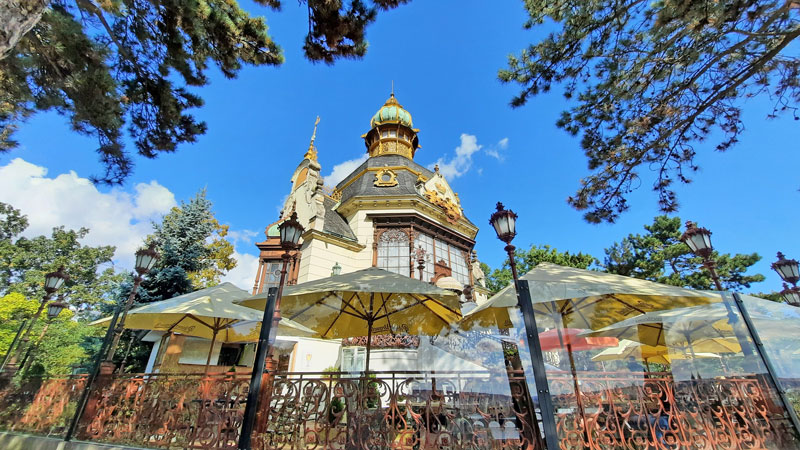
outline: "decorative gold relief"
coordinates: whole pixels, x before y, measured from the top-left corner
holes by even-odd
[[[442,196],[435,190],[426,189],[424,196],[427,200],[443,209],[448,222],[453,223],[457,223],[462,216],[460,206],[458,205],[450,199]]]
[[[393,171],[387,168],[383,168],[378,171],[375,175],[374,186],[379,187],[392,187],[398,185],[397,174]]]

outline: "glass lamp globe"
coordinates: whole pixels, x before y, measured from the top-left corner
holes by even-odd
[[[515,225],[518,217],[512,210],[506,210],[501,202],[497,202],[497,209],[490,218],[490,224],[492,225],[496,232],[498,239],[508,244],[512,241],[516,234]]]

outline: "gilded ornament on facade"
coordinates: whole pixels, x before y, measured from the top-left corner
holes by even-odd
[[[379,187],[390,187],[397,186],[399,183],[397,179],[397,174],[393,171],[389,169],[385,168],[378,171],[375,175],[374,186]]]
[[[448,222],[453,223],[457,223],[462,216],[461,210],[460,206],[448,198],[442,196],[435,190],[426,189],[424,196],[427,200],[443,209]]]

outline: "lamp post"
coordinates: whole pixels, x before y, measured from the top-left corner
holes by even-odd
[[[267,303],[265,307],[259,339],[256,350],[255,358],[238,445],[238,450],[251,450],[251,439],[258,410],[258,404],[260,399],[261,387],[267,356],[272,350],[272,345],[281,319],[280,308],[280,302],[287,275],[289,261],[292,257],[291,252],[297,249],[299,241],[304,229],[297,219],[297,215],[294,211],[289,219],[282,222],[279,226],[280,240],[284,253],[281,257],[283,261],[280,280],[277,289],[270,287]]]
[[[159,258],[159,254],[154,250],[154,243],[151,242],[146,249],[141,249],[136,252],[134,284],[126,303],[119,303],[115,309],[100,348],[95,358],[94,364],[90,372],[82,393],[79,399],[71,421],[64,438],[65,441],[71,441],[77,431],[78,426],[89,401],[89,396],[103,367],[103,375],[112,375],[114,367],[112,361],[114,350],[119,341],[119,337],[124,329],[124,318],[132,304],[143,276],[153,267]]]
[[[20,367],[24,373],[31,365],[35,355],[38,351],[39,347],[42,343],[51,323],[68,305],[63,299],[63,294],[60,294],[56,300],[49,303],[47,307],[47,321],[38,338],[35,345],[30,348],[23,359]]]
[[[155,244],[151,242],[147,248],[140,249],[136,252],[134,284],[128,297],[125,303],[121,305],[122,309],[119,316],[121,316],[113,333],[112,341],[105,358],[104,364],[111,367],[113,372],[113,359],[121,337],[124,331],[124,325],[127,314],[133,304],[136,294],[145,274],[149,272],[154,266],[160,257],[158,253],[155,249]]]
[[[734,292],[732,294],[737,309],[743,320],[746,329],[742,328],[737,316],[734,312],[727,296],[722,294],[723,302],[727,310],[730,324],[745,356],[747,361],[753,359],[748,357],[756,355],[760,358],[767,372],[767,376],[775,387],[785,410],[788,414],[796,432],[800,434],[800,423],[793,406],[788,399],[774,368],[764,351],[763,344],[741,297],[738,293]],[[707,229],[697,227],[693,221],[686,221],[686,230],[681,237],[682,241],[687,244],[693,253],[703,259],[703,264],[709,271],[719,292],[723,290],[711,256],[713,252],[713,247],[710,240],[711,232]],[[773,269],[779,272],[782,278],[787,275],[786,281],[795,282],[799,281],[797,262],[784,259],[782,254],[778,253],[779,261],[773,264]],[[748,339],[748,334],[755,344],[755,353]]]
[[[496,232],[498,239],[506,244],[504,249],[508,255],[519,307],[523,317],[536,387],[540,406],[545,441],[547,449],[559,449],[559,444],[554,409],[547,379],[535,315],[527,281],[519,280],[514,255],[515,248],[511,243],[516,235],[516,221],[518,217],[513,211],[505,209],[502,203],[498,202],[496,206],[497,210],[491,216],[489,221]],[[538,448],[542,448],[539,428],[531,395],[527,390],[527,383],[523,383],[528,403],[527,414],[531,429],[530,443],[528,447],[532,448],[535,441]]]
[[[782,252],[777,253],[778,260],[770,266],[777,272],[784,282],[783,286],[784,288],[780,293],[785,301],[789,304],[796,307],[800,306],[800,288],[798,288],[797,283],[800,279],[800,264],[797,260],[791,259],[786,259]],[[785,283],[791,283],[792,287],[790,287]]]
[[[3,375],[8,378],[12,378],[18,369],[17,363],[25,348],[29,340],[29,336],[36,322],[48,303],[53,294],[69,279],[68,275],[64,272],[64,268],[62,265],[57,271],[46,273],[44,286],[45,294],[36,312],[30,320],[25,331],[20,340],[16,351],[8,362],[3,368]]]

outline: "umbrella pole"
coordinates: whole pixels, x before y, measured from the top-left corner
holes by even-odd
[[[701,379],[700,371],[699,370],[697,366],[697,361],[696,363],[697,358],[694,350],[692,341],[690,340],[689,335],[688,333],[685,334],[687,341],[688,347],[692,360],[692,366],[694,369],[697,375],[697,379]]]
[[[218,331],[220,331],[215,326],[213,333],[210,347],[205,367],[205,371],[204,374],[208,374],[209,367],[211,358],[216,340]]]
[[[576,369],[571,342],[567,341],[566,346],[573,382],[574,391],[576,396],[576,403],[579,415],[582,422],[582,428],[585,445],[589,446],[589,437],[588,433],[584,407],[583,407]],[[562,333],[562,318],[555,315],[554,319],[560,344],[564,346],[565,339]]]

